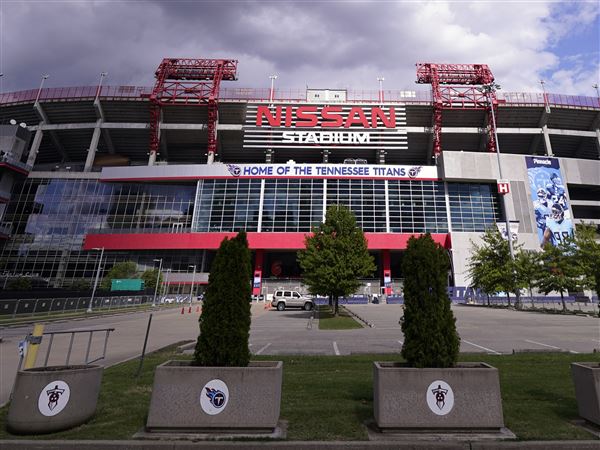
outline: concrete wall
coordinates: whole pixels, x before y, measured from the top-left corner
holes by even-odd
[[[524,249],[539,249],[539,244],[535,220],[532,208],[531,197],[525,155],[514,155],[501,155],[501,160],[503,176],[511,181],[511,192],[506,198],[506,205],[509,220],[519,220],[519,235],[518,244],[523,244]],[[463,182],[467,181],[480,182],[494,182],[499,178],[497,156],[493,153],[455,152],[444,152],[442,158],[442,175],[446,181]],[[468,286],[470,282],[467,272],[472,243],[481,244],[481,233],[472,233],[452,232],[452,255],[456,286]],[[559,158],[563,181],[566,189],[568,184],[600,185],[600,161]]]

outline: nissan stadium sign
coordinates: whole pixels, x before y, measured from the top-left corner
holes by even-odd
[[[162,181],[175,180],[213,179],[234,178],[254,178],[258,179],[271,178],[356,179],[394,179],[417,180],[439,180],[437,166],[405,165],[327,164],[232,164],[214,163],[209,165],[147,166],[117,167],[107,167],[102,170],[101,180],[108,182],[150,180]]]
[[[404,106],[396,104],[379,106],[367,105],[318,105],[314,104],[282,105],[253,104],[248,103],[246,113],[246,121],[244,127],[244,147],[268,149],[326,149],[330,150],[354,148],[366,149],[403,150],[407,148],[406,115]]]

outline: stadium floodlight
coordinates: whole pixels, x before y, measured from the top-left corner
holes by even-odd
[[[270,93],[269,98],[269,102],[272,103],[274,98],[274,79],[275,81],[278,77],[278,75],[274,74],[272,75],[269,76],[269,77],[271,81]]]
[[[384,77],[377,77],[377,81],[379,82],[379,102],[382,103],[384,99],[383,93],[383,89],[382,84],[385,79]]]
[[[551,112],[550,107],[548,101],[547,95],[545,89],[545,82],[543,79],[538,82],[541,84],[543,93],[543,96],[545,108],[546,113],[550,114]]]
[[[597,98],[599,99],[599,103],[600,101],[600,94],[599,85],[597,84],[595,84],[591,86],[595,89]]]

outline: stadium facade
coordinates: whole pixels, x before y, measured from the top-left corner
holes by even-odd
[[[220,88],[220,81],[233,80],[235,76],[216,78],[213,71],[195,78],[205,80],[203,86],[169,93],[168,74],[153,87],[110,86],[49,88],[0,94],[0,220],[0,283],[26,275],[37,285],[66,287],[80,280],[93,280],[99,265],[104,272],[117,262],[133,260],[142,268],[157,267],[160,259],[165,279],[172,291],[207,282],[211,262],[222,238],[246,229],[253,254],[256,293],[302,276],[295,257],[311,227],[321,222],[329,204],[348,204],[366,234],[368,246],[379,268],[371,287],[389,294],[400,290],[402,252],[410,235],[428,232],[447,249],[453,267],[448,281],[454,286],[468,286],[467,263],[471,248],[485,229],[510,220],[524,248],[539,248],[548,218],[600,224],[600,105],[598,97],[535,93],[487,93],[475,82],[445,91],[432,82],[432,89],[411,91],[307,89],[300,91],[264,89]],[[502,197],[498,192],[499,168],[496,143],[500,151],[499,163],[510,192]],[[187,74],[170,87],[182,87]],[[208,85],[208,95],[196,95]],[[456,93],[440,100],[440,94]]]

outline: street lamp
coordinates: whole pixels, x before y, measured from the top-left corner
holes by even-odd
[[[171,268],[167,268],[169,269],[166,269],[166,273],[164,285],[163,290],[163,295],[165,295],[166,296],[168,288],[168,281],[169,275],[171,271]]]
[[[384,77],[377,77],[377,81],[379,82],[379,101],[381,104],[384,100],[383,89],[382,84],[385,79]]]
[[[499,178],[503,179],[498,137],[493,103],[489,98],[489,94],[494,92],[501,87],[493,82],[482,86],[482,91],[484,92],[490,106],[495,143],[495,148],[497,159]],[[501,203],[505,218],[505,223],[508,241],[510,257],[512,262],[514,262],[515,258],[511,232],[510,227],[510,222],[508,216],[508,212],[505,195],[509,194],[500,195],[501,199]],[[518,288],[515,293],[516,297],[516,304],[520,306],[520,294]],[[513,277],[517,277],[515,271],[513,266]]]
[[[155,307],[156,305],[156,297],[158,289],[158,286],[162,268],[163,259],[161,258],[159,259],[155,259],[152,261],[156,262],[160,261],[159,270],[158,270],[156,282],[154,295],[153,300],[152,307]]]
[[[37,95],[34,103],[38,103],[41,92],[42,89],[45,81],[49,76],[49,74],[42,74],[41,79],[40,87],[39,87]]]
[[[189,265],[190,268],[193,268],[193,272],[192,281],[190,292],[190,308],[192,304],[193,295],[195,278],[196,266],[196,265]]]
[[[98,263],[95,280],[91,297],[86,313],[91,313],[92,311],[92,306],[99,278],[104,251],[104,247],[100,248],[93,248],[92,250],[98,251],[99,249],[101,252],[100,257]]]
[[[269,77],[271,81],[271,86],[270,91],[269,102],[272,103],[274,98],[274,80],[278,78],[278,76],[274,74],[275,75],[270,75]]]

